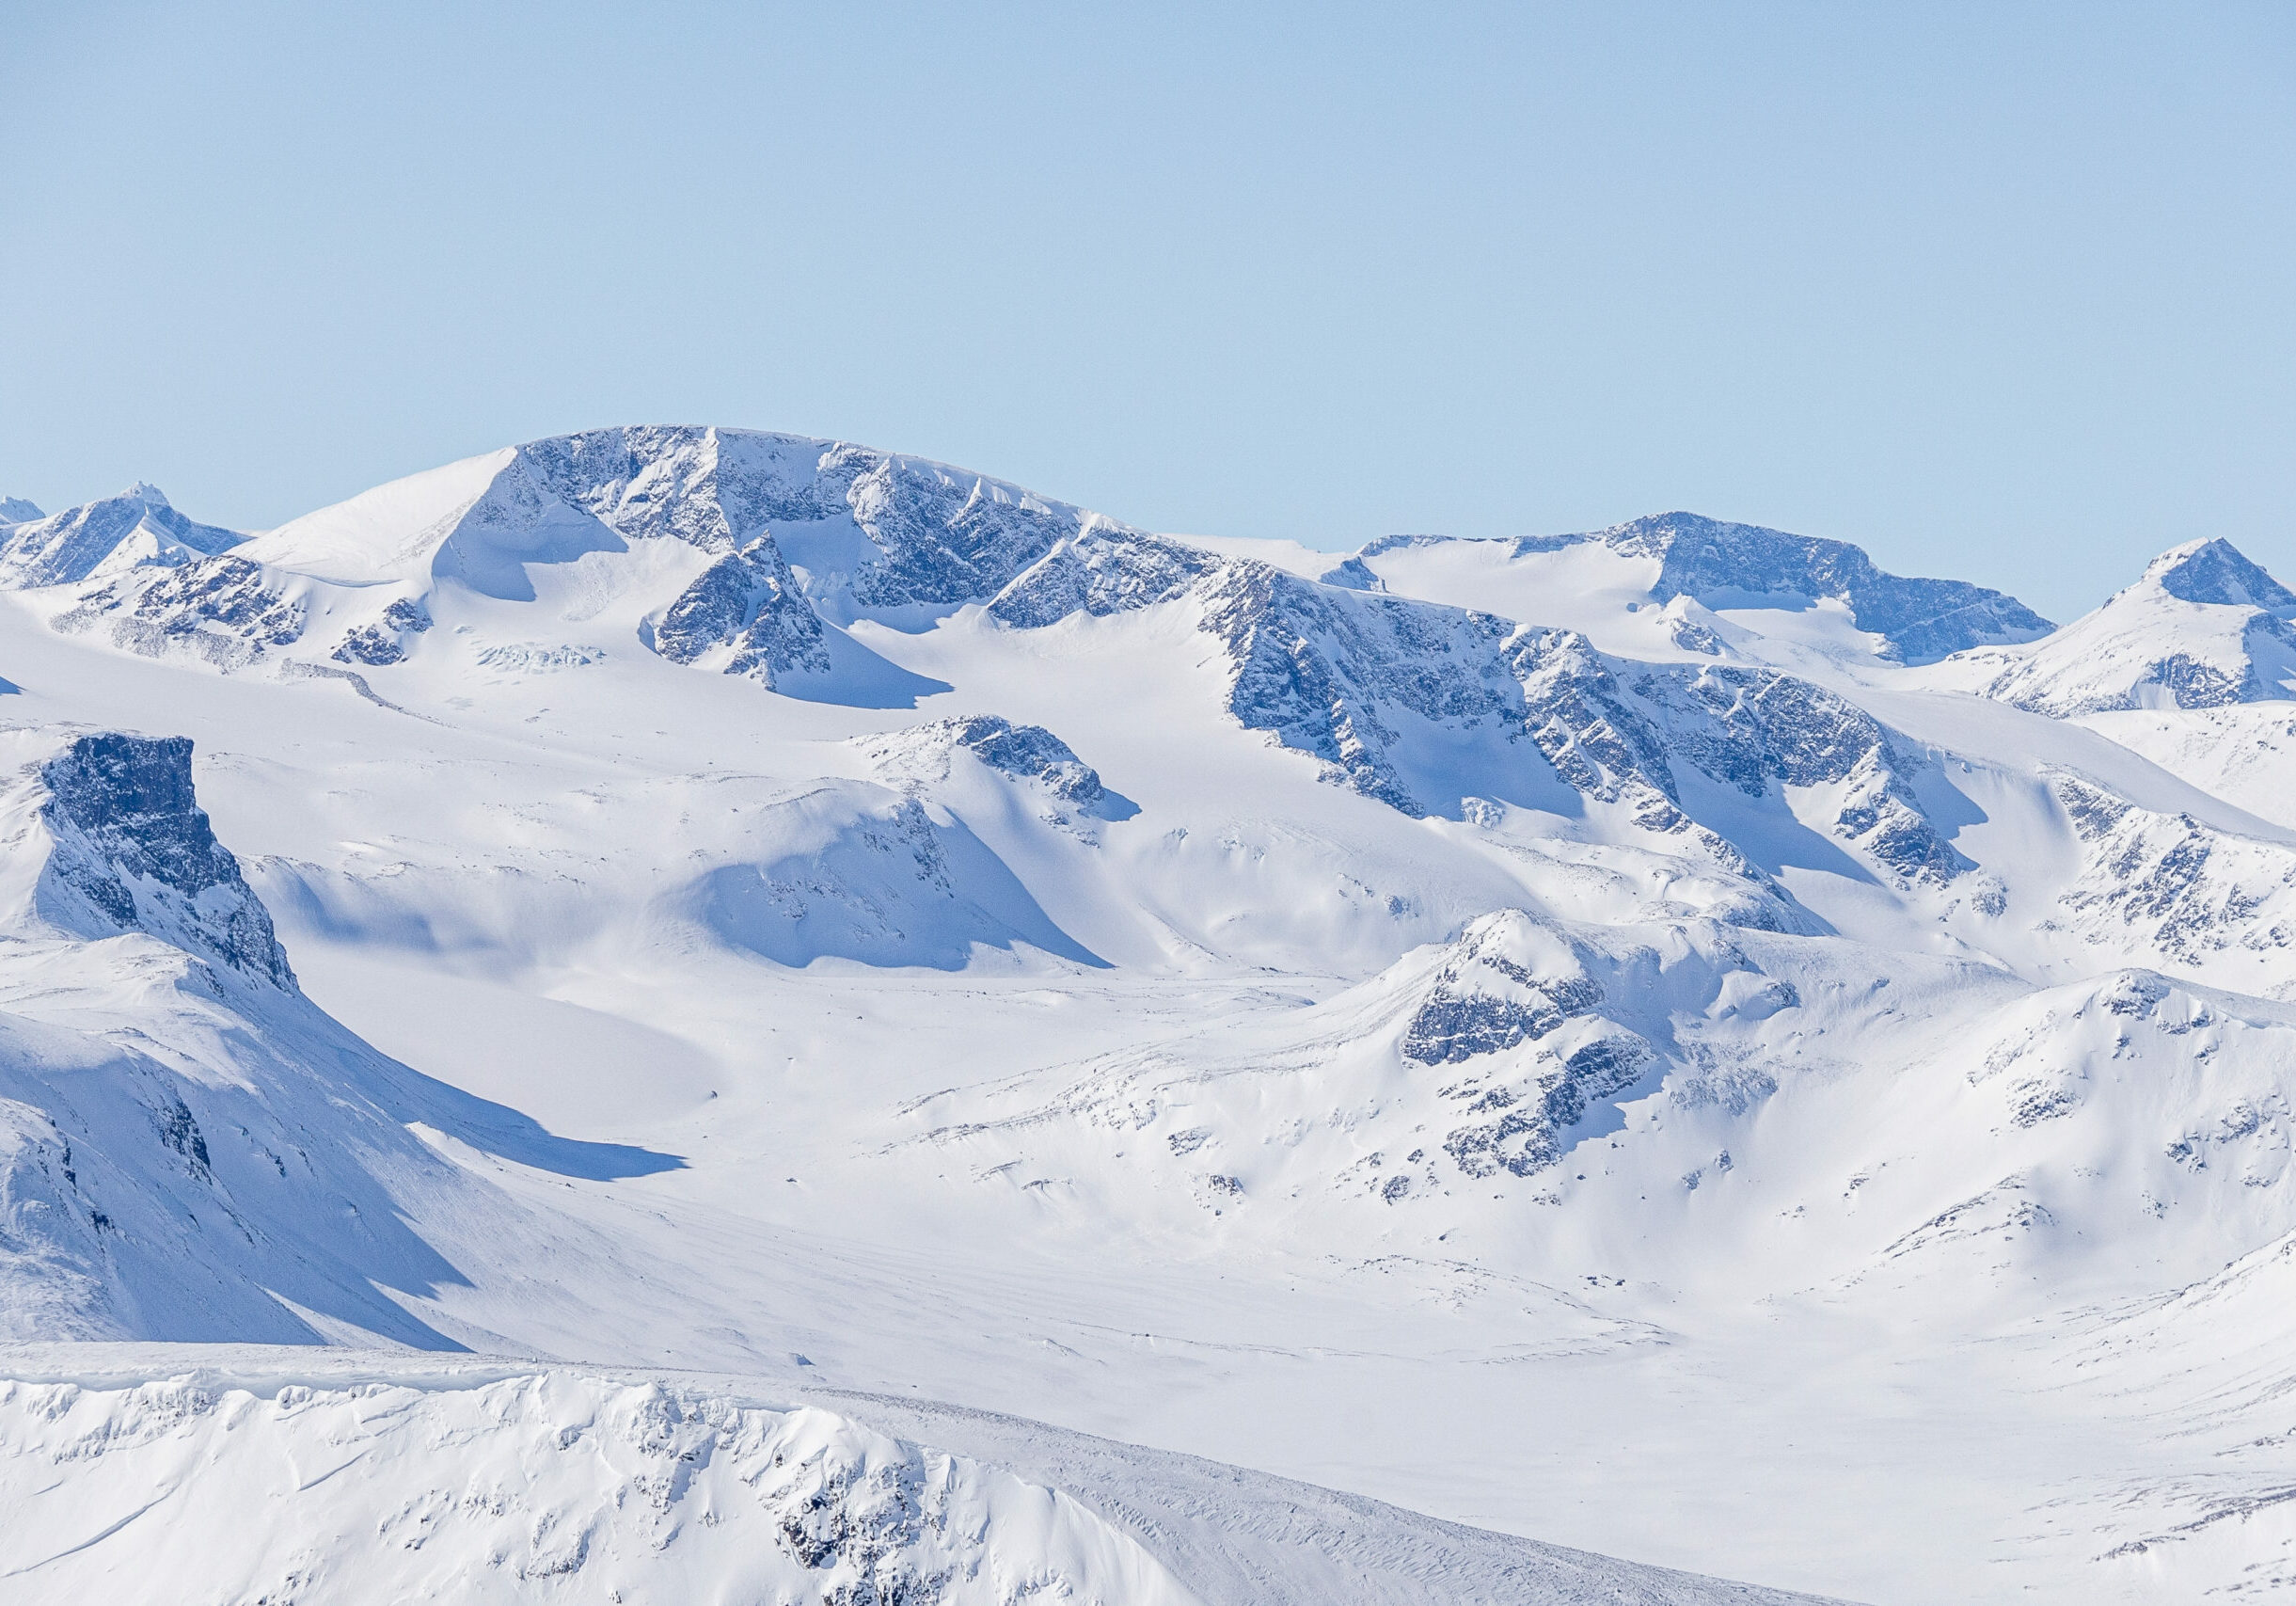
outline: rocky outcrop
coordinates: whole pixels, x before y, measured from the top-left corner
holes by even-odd
[[[408,655],[407,639],[429,630],[433,623],[426,607],[415,599],[402,597],[390,603],[377,619],[350,630],[330,655],[336,661],[381,667],[402,662]]]
[[[1424,1066],[1457,1063],[1540,1041],[1570,1020],[1591,1013],[1603,1002],[1603,989],[1574,945],[1514,912],[1505,912],[1478,921],[1449,951],[1428,994],[1406,1025],[1401,1051],[1407,1061]]]
[[[245,881],[235,856],[216,839],[193,792],[190,739],[103,733],[77,738],[41,767],[40,774],[48,795],[40,812],[55,844],[40,881],[41,913],[87,936],[139,930],[253,979],[293,991],[296,983],[264,905]]]
[[[749,549],[782,525],[847,524],[867,546],[847,570],[815,577],[822,592],[842,586],[862,609],[954,604],[990,596],[1060,541],[1086,527],[1089,516],[1013,485],[936,464],[847,443],[756,432],[678,426],[637,426],[553,437],[517,448],[516,475],[533,507],[520,516],[540,520],[551,501],[587,514],[625,540],[676,539],[719,554]]]
[[[885,736],[857,739],[876,769],[889,780],[914,790],[946,779],[954,754],[966,752],[988,768],[1012,779],[1040,785],[1053,798],[1085,808],[1098,803],[1106,796],[1100,775],[1053,732],[1034,724],[1017,724],[998,715],[978,715],[941,720]]]
[[[2243,953],[2268,962],[2274,972],[2284,970],[2287,952],[2296,948],[2296,852],[2281,844],[2220,831],[2187,813],[2169,814],[2144,808],[2084,777],[2061,771],[2050,774],[2050,787],[2082,846],[2082,871],[2058,900],[2064,913],[2053,922],[2099,946],[2127,947],[2133,940],[2137,952],[2194,967]]]
[[[1487,726],[1503,740],[1519,718],[1522,697],[1497,650],[1510,627],[1491,615],[1321,584],[1256,562],[1226,559],[1182,544],[1110,528],[1062,544],[992,599],[990,615],[1015,628],[1044,628],[1074,614],[1103,616],[1188,597],[1200,609],[1200,628],[1221,644],[1228,666],[1227,711],[1241,723],[1322,761],[1330,778],[1409,814],[1426,812],[1400,753],[1403,721]]]
[[[1977,645],[2031,641],[2050,631],[2051,624],[2011,596],[1963,581],[1896,576],[1879,568],[1862,549],[1850,544],[1674,512],[1648,517],[1596,532],[1520,538],[1499,543],[1508,556],[1517,558],[1598,545],[1628,557],[1656,561],[1657,572],[1648,595],[1662,605],[1686,597],[1713,606],[1746,605],[1760,597],[1839,601],[1846,606],[1858,628],[1882,637],[1882,657],[1923,664]],[[1364,560],[1404,549],[1440,547],[1460,538],[1435,535],[1395,535],[1373,541],[1357,555]],[[1692,624],[1676,628],[1677,645],[1708,654],[1719,644],[1704,628]]]
[[[788,564],[769,539],[761,536],[714,561],[662,613],[652,628],[651,645],[664,658],[685,665],[722,659],[722,673],[752,676],[771,689],[778,678],[796,673],[825,673],[829,666],[820,618],[800,594]]]
[[[261,566],[227,553],[188,563],[178,568],[131,576],[97,587],[55,622],[65,632],[108,628],[113,644],[153,658],[179,650],[225,669],[241,668],[264,656],[268,649],[289,645],[299,640],[305,626],[305,604],[277,589],[277,580]]]
[[[2050,622],[2007,595],[1964,581],[1895,576],[1879,569],[1862,549],[1853,545],[1675,512],[1648,517],[1598,533],[1592,537],[1623,553],[1659,558],[1660,573],[1652,594],[1661,602],[1684,596],[1704,600],[1734,594],[1782,595],[1844,602],[1859,628],[1883,637],[1887,655],[1912,663],[1927,662],[1976,645],[2035,639],[2051,628]]]

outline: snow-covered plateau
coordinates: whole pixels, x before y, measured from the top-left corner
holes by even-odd
[[[167,1601],[1379,1602],[2162,1601],[2296,1593],[2296,595],[2221,540],[2177,547],[2092,614],[2061,628],[1977,585],[1886,574],[1855,547],[1680,514],[1517,541],[1390,536],[1354,553],[1153,533],[970,472],[843,443],[732,430],[644,426],[533,441],[393,483],[260,534],[196,523],[149,485],[57,515],[0,500],[0,1599]]]

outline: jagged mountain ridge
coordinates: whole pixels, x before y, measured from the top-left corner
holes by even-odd
[[[32,503],[10,500],[0,509],[0,586],[31,587],[71,583],[142,567],[174,567],[216,555],[245,539],[240,533],[199,523],[176,511],[158,488],[140,483],[119,495],[45,517]]]
[[[1938,1360],[1964,1331],[2040,1332],[2065,1302],[2148,1298],[2287,1233],[2284,909],[2296,836],[2118,746],[2114,712],[2068,721],[1956,688],[1972,660],[1896,662],[1874,596],[1820,570],[1733,588],[1651,540],[1394,545],[1354,560],[1149,534],[945,469],[888,469],[798,438],[625,430],[492,454],[202,560],[14,595],[5,717],[21,726],[182,729],[197,738],[201,791],[297,958],[290,974],[405,1062],[397,1070],[238,1001],[205,1013],[124,978],[82,1012],[103,1045],[71,1053],[133,1095],[72,1140],[76,1175],[164,1218],[212,1210],[157,1094],[236,1032],[337,1069],[371,1110],[338,1130],[437,1188],[405,1224],[440,1259],[290,1311],[230,1261],[246,1331],[388,1336],[758,1366],[789,1349],[838,1381],[1020,1405],[1509,1523],[1634,1550],[1638,1503],[1690,1510],[1677,1473],[1633,1450],[1638,1404],[1754,1364],[1720,1336],[1747,1297],[1780,1364],[1826,1375],[1825,1311],[1908,1345],[1932,1421],[1965,1392],[2043,1447],[2016,1393]],[[1890,1576],[1982,1597],[1919,1468],[1893,1469],[1920,1523],[1769,1462],[1777,1506],[1691,1521],[1732,1569],[1892,1599]],[[138,922],[128,930],[85,893],[44,962],[106,978],[114,952],[293,997],[231,963],[228,882],[170,897],[128,853],[94,847]],[[591,1174],[499,1105],[687,1163],[661,1182]],[[2270,612],[2268,584],[2219,557],[2158,588],[2178,609]],[[257,1120],[202,1083],[182,1095],[214,1169]],[[1788,1529],[1840,1572],[1782,1572],[1734,1545]],[[488,1187],[478,1242],[436,1223],[465,1172]],[[404,1089],[408,1064],[496,1098],[492,1115]],[[1809,1538],[1818,1511],[1872,1538],[1871,1564]],[[1836,1419],[1894,1443],[1855,1398],[1794,1424],[1802,1443]],[[352,1283],[383,1263],[353,1235],[325,1246]],[[2087,1553],[2036,1588],[2134,1576]],[[2226,712],[2146,708],[2199,739]],[[1366,1402],[1354,1423],[1313,1405],[1326,1386]],[[1734,1466],[1781,1435],[1734,1423]],[[175,1299],[159,1256],[121,1277]],[[186,810],[147,814],[163,862]],[[1554,1362],[1590,1404],[1543,1391]],[[569,1298],[534,1275],[579,1264]]]
[[[1856,628],[1879,638],[1883,657],[1909,663],[1925,663],[1977,645],[2032,640],[2053,628],[2049,622],[2006,595],[1959,580],[1904,578],[1883,572],[1857,546],[1677,512],[1649,516],[1597,532],[1474,543],[1464,549],[1473,555],[1516,560],[1599,548],[1626,560],[1655,560],[1655,569],[1636,573],[1639,596],[1662,608],[1685,597],[1716,609],[1784,598],[1842,603]],[[1373,566],[1396,554],[1463,546],[1456,537],[1400,534],[1367,544],[1356,560]],[[1719,650],[1708,632],[1690,623],[1675,629],[1675,644],[1702,653]]]
[[[1570,638],[1526,630],[1495,616],[1323,582],[1142,533],[974,475],[837,443],[728,431],[664,428],[609,431],[546,440],[436,472],[437,488],[384,490],[293,523],[228,556],[161,578],[133,576],[98,587],[57,619],[68,629],[107,628],[115,643],[144,652],[188,650],[221,666],[242,666],[300,643],[313,608],[360,612],[327,655],[333,661],[382,669],[415,652],[434,611],[429,588],[448,580],[500,599],[530,598],[535,563],[573,564],[635,541],[673,540],[709,557],[682,591],[638,621],[641,644],[667,660],[748,676],[803,697],[808,678],[831,675],[832,617],[979,603],[999,622],[1021,629],[1185,601],[1229,660],[1228,711],[1243,725],[1320,760],[1337,780],[1407,813],[1457,812],[1462,797],[1413,776],[1431,744],[1449,771],[1461,737],[1485,736],[1471,790],[1528,802],[1554,778],[1607,803],[1629,780],[1649,802],[1637,814],[1658,830],[1681,830],[1688,818],[1649,718],[1591,683],[1616,678]],[[1662,721],[1708,771],[1751,796],[1772,784],[1852,786],[1829,830],[1876,855],[1884,875],[1945,880],[1965,867],[1897,779],[1908,756],[1867,727],[1847,768],[1835,732],[1857,719],[1827,692],[1769,672],[1757,697],[1743,672],[1718,668],[1685,681],[1678,671],[1636,665],[1637,686],[1667,707]],[[1947,582],[1897,581],[1847,547],[1671,516],[1592,536],[1625,553],[1662,556],[1661,584],[1807,589],[1901,620],[1920,611],[1910,598],[1965,598]],[[414,497],[424,523],[355,549],[345,543],[372,508]],[[1799,735],[1749,712],[1791,704],[1811,717]],[[1587,755],[1640,752],[1629,776]],[[323,602],[329,577],[360,581],[340,603]],[[1994,597],[2000,629],[2027,617]],[[368,593],[398,589],[379,610]],[[822,566],[793,566],[790,549]]]

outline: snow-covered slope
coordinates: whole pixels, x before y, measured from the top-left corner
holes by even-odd
[[[1647,655],[1722,655],[1734,642],[1733,628],[1715,618],[1744,612],[1763,620],[1754,632],[1810,638],[1859,654],[1918,665],[1981,644],[2028,641],[2048,632],[2050,624],[2010,596],[1958,580],[1906,578],[1885,573],[1855,546],[1677,512],[1652,516],[1594,533],[1495,541],[1403,534],[1370,543],[1354,560],[1388,589],[1438,600],[1468,600],[1523,618],[1578,628],[1612,649]],[[1814,632],[1781,616],[1813,612],[1830,624]]]
[[[1388,1605],[1471,1598],[1644,1606],[1783,1606],[1813,1598],[1718,1582],[1427,1521],[1374,1503],[1006,1419],[861,1395],[767,1404],[727,1380],[371,1357],[333,1360],[245,1348],[44,1347],[8,1358],[19,1381],[0,1382],[0,1488],[18,1519],[0,1541],[0,1574],[23,1601],[219,1598],[380,1601],[450,1594],[458,1600],[718,1598],[965,1603],[1054,1599],[1116,1606],[1275,1606],[1344,1598]],[[871,1422],[939,1429],[1021,1471],[889,1436]],[[170,1534],[125,1567],[116,1535],[132,1525]],[[277,1498],[281,1466],[298,1482],[292,1499]]]
[[[190,742],[100,733],[61,739],[19,731],[7,738],[16,779],[0,800],[0,1336],[303,1341],[359,1333],[417,1344],[448,1342],[382,1291],[424,1291],[462,1276],[409,1222],[421,1209],[513,1225],[522,1215],[480,1177],[442,1160],[413,1131],[419,1124],[531,1164],[600,1175],[675,1163],[629,1150],[555,1142],[525,1118],[428,1081],[372,1050],[304,997],[266,911],[193,797]]]
[[[1852,547],[1673,514],[1580,537],[1387,540],[1344,559],[1282,544],[1159,535],[969,472],[848,444],[741,431],[641,427],[541,440],[409,478],[216,551],[113,564],[0,595],[0,983],[5,1307],[11,1337],[458,1345],[544,1360],[464,1388],[356,1362],[421,1432],[532,1449],[499,1476],[553,1491],[518,1519],[457,1495],[436,1544],[514,1594],[603,1490],[551,1435],[615,1416],[646,1365],[771,1380],[665,1385],[686,1431],[729,1446],[782,1442],[797,1400],[1069,1492],[1092,1519],[1054,1534],[986,1470],[937,1483],[979,1518],[882,1552],[952,1581],[1045,1576],[1089,1598],[1133,1544],[1194,1599],[1330,1596],[1334,1554],[1393,1567],[1393,1599],[1732,1598],[1721,1586],[1537,1572],[1523,1543],[1428,1523],[1392,1550],[1347,1546],[1418,1520],[1233,1471],[1241,1465],[1589,1550],[1868,1600],[2176,1598],[2268,1575],[2279,1530],[2210,1519],[2209,1542],[2162,1549],[2192,1460],[2174,1434],[2193,1375],[2216,1380],[2211,1432],[2266,1434],[2272,1392],[2234,1386],[2255,1348],[2210,1346],[2211,1311],[2266,1309],[2289,1234],[2296,845],[2273,652],[2295,599],[2224,547],[2179,548],[2100,612],[2060,630],[1981,587],[1886,575]],[[730,1580],[779,1530],[763,1505],[710,1538],[725,1450],[664,1506],[626,1499],[583,1554]],[[388,1427],[305,1509],[414,1510],[447,1473]],[[182,1451],[243,1420],[287,1453],[337,1418],[228,1383],[183,1417]],[[162,1504],[62,1567],[143,1567],[181,1529]],[[325,1562],[417,1589],[425,1561],[349,1548]],[[954,1467],[840,1427],[860,1466]],[[1156,1485],[1139,1469],[1181,1453],[1229,1465]],[[592,1473],[655,1487],[637,1439]],[[2257,700],[2185,707],[2201,667]],[[1155,1447],[1095,1450],[1017,1417]],[[96,1391],[172,1375],[153,1351]]]
[[[156,487],[139,483],[119,495],[45,517],[32,504],[14,498],[0,503],[0,584],[13,588],[49,586],[117,575],[140,567],[170,568],[217,554],[245,539],[239,533],[195,522],[177,511]]]
[[[2204,708],[2242,702],[2288,699],[2296,673],[2296,596],[2223,540],[2208,540],[2178,546],[2154,561],[2141,579],[2093,612],[2029,647],[1971,653],[1954,667],[1956,681],[2018,706],[2061,717],[2135,708]]]

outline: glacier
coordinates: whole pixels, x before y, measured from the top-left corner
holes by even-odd
[[[164,1577],[219,1599],[587,1598],[742,1593],[806,1600],[2146,1600],[2269,1592],[2296,1572],[2279,1331],[2295,1240],[2296,595],[2222,540],[2178,545],[2096,611],[2061,628],[1973,583],[1889,575],[1854,545],[1669,512],[1584,534],[1379,539],[1352,553],[1154,532],[953,467],[831,439],[650,425],[530,441],[413,476],[258,533],[198,524],[149,487],[54,515],[7,503],[0,570],[0,1485],[38,1519],[0,1534],[0,1574],[23,1598],[135,1598]]]

